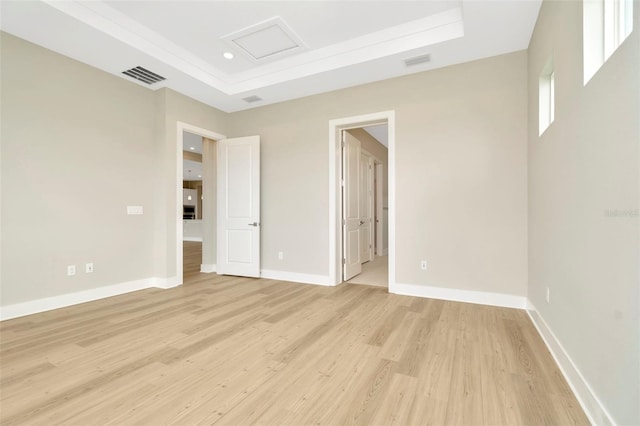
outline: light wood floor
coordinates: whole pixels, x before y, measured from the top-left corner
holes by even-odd
[[[193,272],[181,288],[146,290],[0,323],[0,423],[4,425],[163,425],[168,424],[361,425],[448,425],[589,424],[586,418],[524,311],[394,295],[378,287],[343,285],[334,288],[266,280],[226,277]]]

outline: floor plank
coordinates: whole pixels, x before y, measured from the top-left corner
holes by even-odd
[[[205,424],[328,425],[359,424],[391,425],[448,424],[499,425],[538,424],[589,424],[587,419],[525,312],[519,310],[392,295],[382,288],[346,285],[331,288],[270,280],[227,277],[199,273],[200,244],[185,244],[185,284],[170,290],[145,290],[0,323],[0,424],[5,425],[46,424],[108,425]]]

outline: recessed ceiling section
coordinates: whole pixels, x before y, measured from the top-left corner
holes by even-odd
[[[300,53],[306,50],[306,45],[286,23],[279,17],[275,17],[228,35],[221,38],[236,50],[241,53],[254,62],[259,63],[283,58],[287,56]]]
[[[527,49],[542,0],[449,0],[427,1],[366,0],[352,1],[200,1],[164,0],[149,7],[149,2],[134,0],[46,0],[18,1],[0,0],[0,28],[6,32],[150,89],[166,87],[227,112],[231,112],[455,64]],[[138,65],[167,79],[150,85],[122,72]],[[223,57],[223,52],[232,52],[236,57],[230,60]]]

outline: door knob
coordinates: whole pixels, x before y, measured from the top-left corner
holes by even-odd
[[[359,221],[360,225],[363,225],[365,222],[361,220],[360,219],[360,223]]]
[[[257,222],[252,222],[254,223],[250,223],[247,225],[255,227],[259,226],[259,223]]]

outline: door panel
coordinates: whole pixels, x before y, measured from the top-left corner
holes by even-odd
[[[359,167],[360,171],[360,245],[361,255],[360,253],[361,262],[364,263],[373,260],[373,167],[373,160],[371,156],[365,153],[361,152],[360,163]]]
[[[247,137],[223,140],[218,143],[218,256],[216,268],[219,274],[234,275],[252,277],[260,277],[260,141],[259,136]]]
[[[359,170],[360,154],[361,150],[360,141],[343,130],[342,135],[344,145],[342,151],[343,195],[343,280],[348,280],[361,272],[360,245],[360,197]]]

